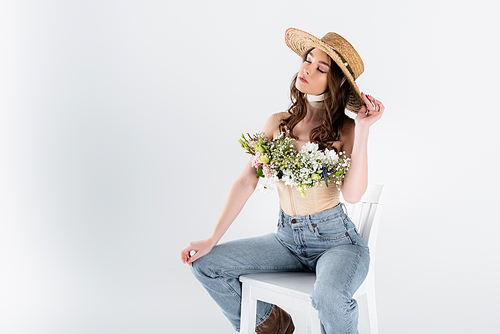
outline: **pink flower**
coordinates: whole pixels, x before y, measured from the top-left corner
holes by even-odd
[[[263,167],[263,172],[266,178],[272,178],[273,176],[273,175],[270,169],[268,164],[264,164]]]
[[[256,168],[260,166],[262,164],[258,162],[260,161],[259,160],[262,153],[258,152],[256,152],[252,157],[251,162],[252,160],[252,167],[254,167]]]

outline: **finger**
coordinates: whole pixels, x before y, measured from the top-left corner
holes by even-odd
[[[372,103],[373,109],[373,111],[378,112],[380,112],[383,105],[378,100],[371,96],[369,96],[370,99]]]
[[[188,260],[188,264],[190,264],[195,261],[200,257],[197,253],[196,255],[192,256],[190,256],[190,258]]]
[[[375,109],[375,102],[376,100],[373,96],[369,95],[368,97],[370,101],[371,105],[372,108],[370,109]]]
[[[364,101],[366,106],[369,107],[367,106],[372,103],[371,102],[369,99],[369,95],[367,95],[363,93],[361,94],[363,95],[361,95]]]
[[[191,256],[192,254],[192,252],[194,252],[190,246],[187,247],[181,251],[181,261],[185,264]]]
[[[356,112],[359,116],[359,114],[366,114],[366,113],[368,109],[368,105],[369,101],[364,93],[361,93],[361,96],[364,102],[364,104],[360,106],[362,107]]]
[[[380,103],[380,101],[373,97],[374,96],[368,95],[367,95],[370,100],[373,104]]]
[[[205,255],[205,253],[197,252],[196,252],[192,254],[191,255],[188,261],[188,265],[189,263],[190,265],[199,258]],[[192,252],[194,252],[193,250]]]
[[[372,96],[368,95],[366,95],[368,101],[366,105],[367,107],[368,112],[373,111],[375,107],[374,108],[374,104],[373,102],[374,98]]]
[[[189,255],[183,252],[181,254],[181,260],[185,265],[188,260],[189,258]]]
[[[380,101],[376,100],[375,103],[375,110],[378,112],[383,112],[384,108],[383,104]]]
[[[377,101],[378,104],[381,112],[383,112],[385,109],[385,107],[381,101]]]

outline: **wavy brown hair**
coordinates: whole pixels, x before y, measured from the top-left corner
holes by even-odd
[[[310,134],[309,141],[318,143],[320,150],[329,149],[335,149],[333,143],[340,140],[344,123],[348,117],[345,113],[345,109],[347,105],[350,89],[349,83],[345,81],[345,77],[343,73],[336,63],[332,60],[328,73],[327,82],[327,88],[325,92],[325,99],[324,101],[326,109],[323,109],[320,117],[321,125],[313,129]],[[279,127],[280,133],[288,129],[291,137],[297,139],[292,132],[294,128],[306,115],[306,101],[305,94],[299,91],[295,86],[298,74],[297,72],[291,81],[290,92],[291,104],[288,110],[289,116],[281,121]],[[311,49],[303,57],[304,62],[307,56]]]

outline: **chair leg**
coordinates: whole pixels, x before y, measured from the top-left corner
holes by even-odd
[[[306,315],[307,331],[308,334],[324,334],[324,330],[323,329],[320,321],[318,317],[318,313],[316,309],[315,309],[311,306],[309,313],[309,314]]]
[[[370,284],[368,284],[366,292],[366,301],[368,308],[368,320],[370,323],[370,334],[378,334],[378,330],[377,309],[377,303],[375,297],[375,282],[371,281]]]
[[[368,314],[370,330],[370,334],[378,334],[378,323],[376,305],[376,301],[374,287],[371,287],[367,293],[366,295],[368,307]]]
[[[251,286],[246,284],[242,284],[242,301],[241,305],[240,328],[240,334],[255,334],[255,323],[256,315],[257,301],[251,297]]]

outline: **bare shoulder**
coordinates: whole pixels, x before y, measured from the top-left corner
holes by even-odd
[[[286,118],[291,115],[287,112],[278,112],[271,115],[268,120],[267,123],[271,123],[279,125],[281,121],[282,120]]]
[[[269,117],[264,126],[263,130],[269,138],[275,138],[279,133],[279,126],[282,120],[288,117],[289,116],[289,112],[279,112],[274,114],[273,114]]]

